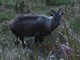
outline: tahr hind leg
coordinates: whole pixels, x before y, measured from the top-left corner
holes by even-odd
[[[19,38],[16,38],[15,43],[15,45],[18,45],[19,43]]]
[[[20,37],[21,42],[22,40],[22,45],[24,49],[26,46],[25,42],[24,41],[24,37]]]

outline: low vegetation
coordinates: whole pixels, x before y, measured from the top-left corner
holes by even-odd
[[[32,4],[31,1],[25,0],[19,0],[22,1],[27,1],[29,2],[24,4],[26,5],[25,7],[26,9],[24,9],[25,12],[21,13],[22,12],[16,13],[16,12],[14,8],[14,3],[17,3],[16,0],[14,1],[10,0],[6,1],[6,0],[1,0],[0,3],[0,8],[1,6],[0,13],[0,60],[40,60],[38,59],[43,60],[49,60],[51,59],[58,60],[62,59],[67,60],[80,60],[80,30],[79,32],[80,28],[80,22],[79,24],[80,20],[79,21],[80,17],[80,9],[79,5],[80,1],[79,0],[73,1],[75,0],[67,0],[65,3],[65,0],[60,0],[62,1],[56,0],[57,2],[54,3],[55,0],[53,1],[53,5],[50,6],[50,5],[47,6],[44,1],[41,0],[40,2],[43,2],[42,6],[39,2],[39,4],[38,3],[39,0],[35,1],[37,0],[32,1]],[[62,8],[65,13],[63,17],[62,18],[61,25],[50,35],[52,36],[45,37],[44,42],[41,44],[35,45],[34,46],[33,41],[32,39],[34,38],[25,38],[25,41],[30,45],[30,49],[23,49],[21,43],[17,46],[14,45],[15,36],[12,34],[8,26],[8,21],[9,21],[15,17],[16,16],[22,14],[26,14],[26,11],[27,10],[29,10],[26,7],[29,7],[30,11],[31,9],[31,14],[41,14],[50,15],[50,13],[49,13],[51,9],[57,10],[58,8]],[[3,4],[4,1],[8,5]],[[51,2],[50,4],[52,4]]]

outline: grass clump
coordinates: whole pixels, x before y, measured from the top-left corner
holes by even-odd
[[[0,13],[0,23],[4,22],[2,21],[7,21],[12,19],[15,15],[15,12],[13,10],[9,10],[8,8],[8,10],[1,12]]]
[[[56,6],[63,5],[72,5],[70,4],[74,3],[74,0],[46,0],[46,5]]]
[[[75,16],[71,19],[70,24],[70,25],[74,32],[79,33],[80,29],[80,14],[79,14]]]

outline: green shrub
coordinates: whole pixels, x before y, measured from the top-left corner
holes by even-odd
[[[6,21],[12,19],[15,15],[13,10],[7,10],[4,12],[0,12],[0,23],[3,23],[1,22]]]
[[[73,0],[46,0],[46,5],[52,5],[50,6],[61,5],[69,5],[73,3],[75,1]]]
[[[78,33],[80,30],[80,14],[78,15],[77,15],[71,19],[70,25],[73,30],[73,31]]]

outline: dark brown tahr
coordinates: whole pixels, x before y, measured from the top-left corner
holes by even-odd
[[[51,34],[51,32],[55,30],[60,24],[60,22],[62,14],[60,14],[60,8],[57,12],[53,10],[52,11],[52,16],[39,15],[37,16],[27,16],[29,15],[25,16],[19,16],[15,18],[9,22],[9,26],[11,31],[16,37],[16,39],[15,44],[19,44],[19,40],[21,40],[24,48],[25,47],[26,47],[25,43],[24,42],[24,37],[29,37],[34,36],[35,40],[34,38],[34,43],[38,42],[42,43],[40,42],[43,42],[43,38],[46,36]]]

